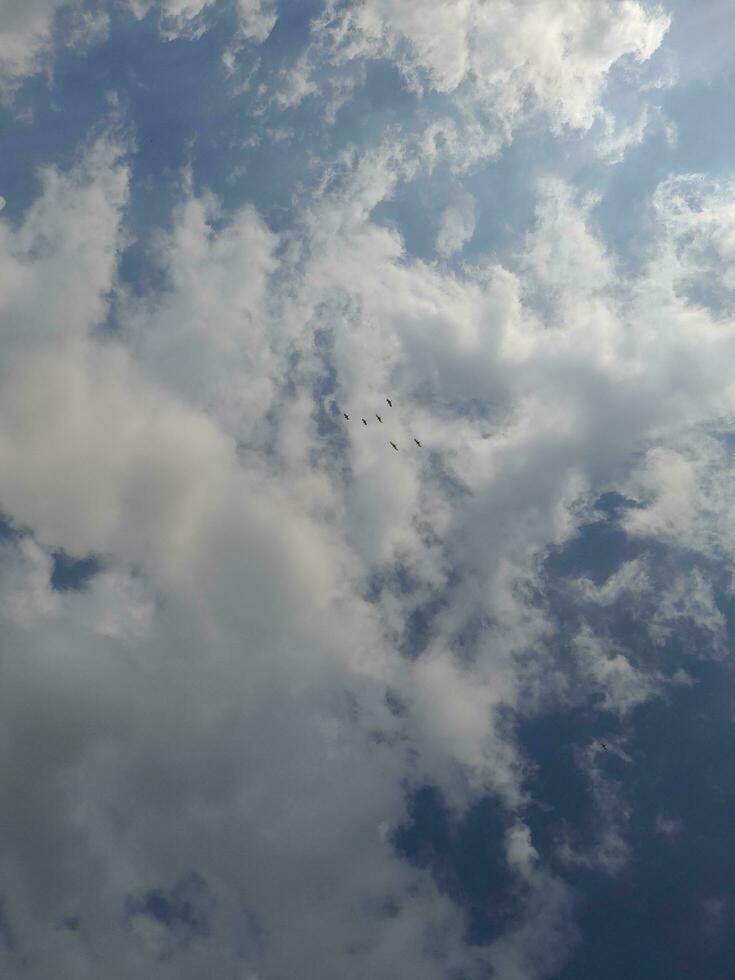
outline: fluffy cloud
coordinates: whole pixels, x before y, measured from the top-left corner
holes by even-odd
[[[104,40],[108,35],[110,20],[109,13],[98,6],[86,7],[78,0],[9,0],[0,12],[0,97],[10,98],[22,80],[49,66],[54,45],[58,43],[82,53],[91,46]],[[65,15],[58,31],[53,31],[59,14]]]
[[[602,708],[624,716],[638,705],[650,699],[658,687],[653,677],[637,669],[620,650],[607,651],[603,644],[586,628],[574,638],[574,649],[582,671],[589,676],[589,682],[595,691],[602,695]]]
[[[5,512],[28,533],[4,547],[4,744],[14,746],[7,787],[15,802],[3,820],[8,852],[1,868],[15,940],[2,954],[11,973],[20,950],[39,978],[62,971],[93,977],[101,956],[114,975],[196,976],[203,970],[232,970],[236,956],[264,975],[288,976],[308,957],[324,976],[385,976],[399,959],[406,976],[445,976],[450,969],[480,970],[487,956],[462,949],[462,914],[429,879],[397,858],[385,831],[406,819],[404,781],[442,775],[432,749],[446,713],[423,666],[415,689],[429,692],[418,723],[390,712],[385,695],[390,686],[403,698],[413,687],[404,664],[387,645],[376,612],[349,586],[365,569],[348,523],[344,533],[313,516],[302,478],[290,486],[264,463],[241,467],[225,415],[209,406],[199,373],[161,369],[193,340],[171,334],[184,294],[205,304],[224,274],[241,329],[257,346],[265,284],[274,271],[273,239],[253,212],[245,211],[214,241],[202,231],[206,205],[192,198],[178,213],[172,234],[160,244],[169,260],[170,291],[148,311],[130,302],[126,345],[97,331],[113,283],[129,176],[117,144],[104,139],[90,149],[70,173],[46,170],[41,195],[18,230],[3,225],[3,360],[0,494]],[[126,921],[125,907],[144,909],[150,889],[171,888],[193,867],[206,885],[201,928],[169,943],[172,923],[138,912]],[[102,554],[109,566],[84,593],[55,593],[50,586],[51,549]],[[499,739],[474,756],[493,702],[478,701],[477,732],[440,747],[444,765],[480,769],[477,789],[496,784],[489,758],[504,749]],[[224,362],[231,354],[227,322],[198,342]],[[563,916],[565,889],[560,885],[534,904],[534,914]],[[417,489],[410,462],[403,465],[410,492],[393,521],[413,518]],[[140,319],[147,317],[148,330],[169,338],[166,358],[144,340]],[[294,471],[307,464],[286,438],[283,464]],[[226,274],[229,252],[249,261],[251,275],[242,281],[237,260]],[[304,413],[284,411],[284,425],[311,425]],[[18,286],[34,297],[20,318]],[[267,372],[268,360],[245,364],[254,377]],[[85,274],[64,274],[68,262]]]
[[[415,3],[397,5],[388,0],[369,0],[358,7],[354,16],[368,38],[384,37],[391,47],[404,38],[409,44],[409,53],[401,63],[406,73],[439,92],[453,92],[467,81],[476,88],[473,94],[494,107],[499,101],[503,107],[517,113],[525,94],[530,92],[551,113],[555,123],[588,126],[594,117],[594,107],[605,75],[613,63],[626,54],[644,61],[658,48],[669,21],[661,10],[649,14],[638,2],[625,2],[618,7],[606,2],[593,8],[573,0],[545,5],[539,12],[538,4],[480,4],[468,0],[455,11],[438,2],[427,8]],[[509,89],[501,100],[497,100],[499,86],[507,82]],[[514,69],[522,66],[519,78],[513,78]]]
[[[624,521],[625,530],[632,535],[650,537],[686,548],[708,557],[723,559],[731,566],[733,559],[733,544],[731,526],[732,504],[728,490],[732,469],[729,451],[720,439],[701,432],[676,441],[670,448],[659,445],[651,447],[632,474],[627,485],[642,505],[627,512]]]
[[[0,13],[0,84],[8,84],[37,70],[39,60],[50,40],[52,23],[55,14],[59,9],[68,4],[68,0],[12,0]]]
[[[399,69],[407,86],[420,95],[434,97],[437,111],[424,132],[427,151],[436,152],[438,143],[460,170],[499,150],[511,137],[514,129],[536,112],[544,113],[555,133],[566,127],[588,130],[601,113],[600,99],[611,68],[623,58],[642,64],[659,48],[670,22],[663,9],[648,9],[636,2],[586,4],[577,0],[543,3],[485,3],[475,0],[449,5],[437,0],[428,3],[367,0],[348,5],[331,0],[313,26],[313,45],[288,74],[278,100],[289,106],[321,89],[314,79],[323,77],[323,65],[327,62],[337,74],[326,78],[325,85],[348,91],[357,81],[346,82],[344,72],[376,59],[388,59]]]
[[[469,195],[465,195],[457,202],[448,206],[442,214],[441,222],[436,241],[436,251],[443,257],[447,257],[460,250],[471,239],[475,229],[475,212],[474,201]]]
[[[269,340],[270,323],[266,301],[269,278],[277,267],[273,254],[278,242],[251,207],[240,212],[223,233],[213,236],[210,228],[217,215],[216,202],[209,196],[199,199],[189,197],[176,213],[173,234],[159,240],[157,254],[170,282],[170,291],[162,298],[156,297],[154,309],[147,303],[130,300],[125,323],[126,339],[135,356],[167,386],[199,407],[213,411],[223,427],[243,441],[265,415],[274,396],[276,364]]]
[[[0,505],[12,527],[0,554],[0,614],[4,639],[1,724],[7,779],[0,878],[13,940],[0,953],[9,976],[25,961],[38,977],[105,975],[291,977],[309,967],[319,977],[428,977],[500,975],[525,980],[555,975],[575,938],[570,889],[545,865],[525,819],[528,768],[511,719],[582,698],[615,716],[624,732],[637,707],[663,688],[658,670],[587,625],[566,636],[545,604],[543,563],[550,547],[572,541],[597,494],[615,485],[637,501],[620,519],[630,538],[664,540],[715,557],[730,557],[729,456],[716,434],[702,439],[701,425],[733,411],[730,365],[735,339],[726,269],[731,250],[732,188],[693,177],[664,180],[652,197],[644,264],[631,273],[605,243],[595,221],[598,199],[551,175],[537,182],[535,223],[513,256],[477,259],[472,267],[411,258],[398,231],[374,223],[371,212],[446,151],[458,169],[507,140],[532,104],[559,129],[592,125],[611,66],[626,57],[643,61],[657,49],[668,20],[636,3],[462,4],[430,9],[374,1],[327,8],[296,73],[308,91],[321,91],[313,52],[328,52],[331,70],[389,57],[435,113],[426,125],[341,154],[292,194],[290,223],[276,232],[250,202],[228,209],[184,173],[171,219],[146,254],[160,272],[161,287],[142,297],[120,282],[132,172],[125,145],[109,135],[88,146],[73,167],[42,169],[39,196],[16,225],[0,217]],[[487,793],[501,800],[509,826],[502,855],[519,897],[519,915],[485,946],[467,947],[463,911],[430,876],[399,857],[394,832],[409,818],[408,793],[424,783],[440,788],[454,817]],[[652,567],[636,558],[598,586],[583,577],[569,586],[578,607],[608,610],[631,596],[650,612],[649,635],[660,645],[684,620],[722,640],[723,623],[704,572],[682,573],[652,607]],[[590,747],[576,759],[591,787],[598,827],[592,845],[570,834],[557,851],[569,863],[617,874],[628,858],[628,802]],[[444,213],[436,245],[440,256],[452,256],[473,233],[476,204],[459,194]],[[84,591],[52,589],[53,554],[98,555],[102,566]],[[164,31],[197,36],[210,3],[159,4]],[[264,4],[240,4],[245,33],[264,38],[273,16]]]
[[[6,334],[10,359],[4,364],[2,458],[14,475],[0,489],[4,507],[48,548],[105,553],[122,568],[144,568],[158,613],[146,612],[139,631],[110,628],[117,599],[102,579],[87,598],[61,599],[49,591],[49,561],[31,542],[5,550],[10,661],[6,665],[6,733],[18,731],[18,710],[29,699],[55,705],[16,748],[10,779],[17,805],[4,826],[13,852],[2,867],[19,944],[31,955],[38,977],[65,968],[91,977],[98,942],[118,951],[120,976],[148,962],[147,942],[127,944],[122,915],[124,897],[179,875],[180,847],[229,909],[213,926],[206,949],[188,961],[160,964],[160,974],[195,975],[202,965],[227,967],[217,949],[219,936],[239,933],[238,919],[255,921],[268,971],[286,976],[312,946],[327,975],[344,975],[351,945],[364,949],[364,976],[384,973],[386,957],[419,956],[411,971],[439,977],[441,969],[421,955],[423,929],[458,917],[430,886],[394,859],[378,830],[382,820],[400,821],[404,804],[396,755],[370,733],[395,728],[378,684],[381,642],[366,606],[339,587],[346,571],[326,532],[297,511],[265,474],[240,472],[233,443],[203,416],[142,376],[117,343],[89,339],[103,292],[111,287],[125,176],[114,149],[103,143],[68,177],[49,170],[43,194],[17,238],[6,228],[6,263],[37,286],[39,310],[51,302],[67,315],[49,324],[36,312],[37,334]],[[67,260],[83,266],[88,249],[100,259],[73,287],[52,270]],[[91,938],[33,926],[77,915],[92,929]],[[45,832],[22,816],[28,811],[44,812]],[[15,861],[31,847],[38,858],[24,869]],[[23,587],[21,569],[31,559],[37,568]],[[240,839],[250,856],[231,866]],[[399,909],[387,919],[380,910],[389,898]],[[7,323],[16,294],[4,294]],[[46,246],[37,264],[30,257],[42,240]],[[369,646],[375,647],[379,661],[367,664]],[[305,930],[305,900],[314,914]],[[339,918],[361,923],[359,934]],[[129,821],[131,798],[138,816]]]

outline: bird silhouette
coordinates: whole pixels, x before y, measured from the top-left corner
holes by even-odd
[[[380,416],[376,414],[376,418],[382,425],[383,420],[382,419]]]
[[[417,445],[420,449],[421,448],[421,444],[419,440],[414,437],[414,441]]]
[[[343,413],[344,418],[349,421],[350,418],[348,414],[347,413]]]
[[[392,401],[388,398],[386,398],[386,401],[390,408],[391,406],[392,408]]]
[[[395,451],[398,451],[398,447],[397,446],[394,442],[390,441],[390,445],[394,448]]]
[[[599,743],[606,752],[608,751],[606,744],[602,742]]]
[[[366,427],[368,423],[365,418],[362,418],[361,420]]]

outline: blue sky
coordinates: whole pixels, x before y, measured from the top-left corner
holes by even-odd
[[[429,980],[728,977],[733,960],[733,665],[735,544],[732,499],[735,333],[734,61],[730,1],[420,0],[32,0],[0,10],[0,743],[3,747],[0,880],[0,971],[5,978],[175,978]]]

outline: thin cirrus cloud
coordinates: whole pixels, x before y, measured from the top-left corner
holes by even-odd
[[[734,186],[722,175],[673,174],[656,180],[640,222],[637,262],[621,261],[598,220],[609,172],[650,137],[652,80],[671,20],[665,10],[634,3],[437,4],[444,44],[424,7],[373,0],[315,8],[306,27],[274,5],[171,1],[116,10],[93,44],[110,53],[123,27],[194,60],[223,23],[232,27],[208,82],[213,131],[229,165],[208,171],[190,141],[181,171],[158,170],[134,136],[143,111],[123,88],[74,154],[36,160],[36,197],[23,214],[0,215],[0,595],[4,793],[0,962],[5,976],[139,976],[348,977],[555,977],[583,962],[596,938],[578,900],[592,872],[611,885],[645,867],[640,824],[673,855],[695,818],[678,798],[645,798],[637,768],[656,740],[641,741],[637,720],[694,700],[728,650],[723,582],[733,563],[727,494],[734,338],[729,268]],[[578,147],[597,178],[536,167],[525,191],[535,215],[509,250],[469,251],[485,205],[466,177],[539,128],[572,155]],[[2,64],[10,103],[55,46],[53,6],[36,5],[34,17],[0,14],[0,37],[15,39]],[[375,209],[409,186],[437,189],[425,258],[410,253],[400,224],[376,221]],[[462,833],[487,799],[497,804],[498,892]],[[279,221],[254,162],[265,147],[275,160],[304,148]],[[351,101],[395,99],[402,112],[352,138]],[[615,124],[606,86],[617,71],[637,101],[633,127]],[[56,554],[95,558],[90,576],[61,589],[53,574]],[[146,220],[139,203],[158,185],[171,208]],[[73,56],[94,81],[93,47],[78,45]],[[445,834],[419,799],[442,800]],[[700,909],[723,891],[716,881],[694,898]],[[559,726],[549,739],[533,735],[552,716]],[[60,82],[58,112],[74,107]]]

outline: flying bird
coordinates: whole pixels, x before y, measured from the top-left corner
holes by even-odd
[[[606,752],[608,751],[607,746],[602,742],[599,743]]]
[[[420,449],[421,448],[421,444],[419,440],[414,437],[414,441],[417,445]]]
[[[349,421],[350,418],[348,414],[347,413],[343,413],[344,418]]]
[[[391,406],[392,408],[392,401],[388,398],[386,398],[386,401],[390,408]]]
[[[383,420],[382,419],[380,416],[376,414],[376,418],[382,425]]]
[[[394,442],[390,441],[390,445],[394,448],[394,450],[398,451],[398,447],[397,446]]]
[[[368,423],[365,418],[362,418],[361,420],[366,427]]]

